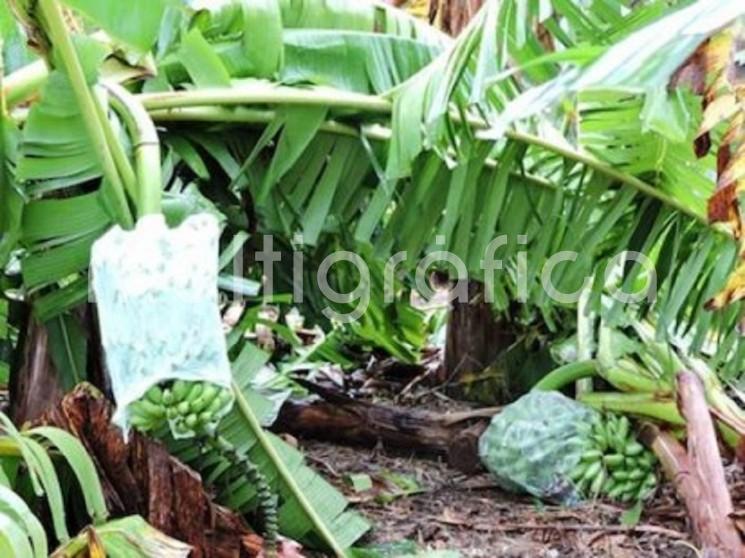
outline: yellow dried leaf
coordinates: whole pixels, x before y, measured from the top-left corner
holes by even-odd
[[[732,118],[740,109],[740,107],[734,94],[730,93],[717,98],[707,105],[703,115],[703,118],[697,134],[699,136],[709,132],[719,124]]]
[[[745,298],[745,261],[742,261],[730,276],[724,288],[706,303],[706,308],[712,310],[720,309],[729,304]]]

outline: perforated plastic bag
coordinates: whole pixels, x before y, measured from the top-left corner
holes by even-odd
[[[93,245],[91,258],[92,284],[97,304],[103,347],[117,407],[113,420],[126,431],[128,427],[128,406],[139,399],[152,386],[168,380],[208,381],[230,389],[231,375],[217,299],[218,248],[219,228],[215,218],[207,213],[190,216],[178,227],[169,230],[163,216],[158,214],[142,217],[130,232],[114,226]]]
[[[600,420],[600,414],[584,405],[557,392],[535,391],[525,395],[494,416],[489,426],[479,439],[479,454],[482,462],[503,488],[513,491],[526,492],[540,498],[568,505],[576,504],[582,499],[569,475],[578,463],[587,447],[593,423]]]

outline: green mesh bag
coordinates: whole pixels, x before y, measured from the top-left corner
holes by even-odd
[[[536,391],[527,394],[505,408],[502,412],[495,416],[479,440],[479,452],[482,463],[495,477],[499,485],[508,490],[518,492],[526,492],[540,498],[572,506],[583,499],[570,477],[586,449],[593,424],[600,420],[600,415],[591,409],[557,392]]]

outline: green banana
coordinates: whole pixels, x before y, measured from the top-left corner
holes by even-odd
[[[591,483],[589,490],[590,494],[594,497],[596,497],[600,494],[601,490],[605,483],[606,479],[606,473],[604,469],[600,468],[598,473],[595,476]]]
[[[172,387],[173,399],[175,403],[177,403],[185,399],[190,389],[189,383],[185,381],[181,380],[176,380]]]
[[[143,416],[139,415],[130,416],[129,421],[132,426],[141,431],[145,431],[153,430],[157,425],[151,420]]]
[[[615,480],[620,481],[624,481],[628,480],[629,473],[627,470],[621,469],[620,470],[616,470],[612,472],[612,475]]]
[[[591,449],[584,452],[581,457],[581,461],[588,462],[592,462],[597,461],[603,456],[603,452],[597,449]]]
[[[577,483],[583,478],[588,465],[589,464],[581,462],[573,468],[570,474],[570,478],[573,482]]]
[[[150,388],[145,394],[145,398],[155,405],[160,405],[163,401],[163,392],[159,386],[155,385]]]
[[[205,388],[205,384],[202,382],[192,382],[189,391],[187,395],[183,400],[191,403],[198,399],[201,395]]]
[[[647,473],[647,471],[642,469],[635,469],[631,471],[630,472],[628,478],[629,480],[640,481],[646,477]]]
[[[617,436],[622,439],[625,439],[629,437],[630,429],[630,423],[628,419],[624,414],[618,419]]]
[[[657,482],[654,470],[656,463],[655,455],[636,441],[629,419],[624,415],[606,414],[602,420],[592,423],[586,430],[590,446],[580,455],[579,461],[569,475],[580,493],[593,498],[603,495],[614,500],[628,501],[646,498],[653,492]]]
[[[625,459],[623,455],[617,454],[607,454],[603,456],[603,461],[606,466],[610,468],[615,468],[623,464]]]
[[[201,395],[197,399],[193,400],[190,406],[192,412],[199,413],[208,407],[217,397],[220,389],[214,385],[209,385],[203,388]]]
[[[629,443],[626,447],[624,452],[626,456],[633,457],[637,456],[643,453],[645,448],[639,443],[634,441],[634,442]]]
[[[184,425],[188,428],[192,430],[198,425],[198,419],[197,415],[192,413],[185,417],[184,421]]]
[[[582,478],[590,481],[602,471],[602,463],[599,461],[594,461],[588,465]]]

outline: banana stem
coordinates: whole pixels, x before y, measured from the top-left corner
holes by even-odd
[[[579,395],[578,400],[600,411],[610,411],[627,414],[637,415],[655,419],[674,425],[684,425],[685,421],[678,411],[675,401],[668,398],[662,398],[654,394],[640,393],[595,392]]]
[[[110,93],[112,107],[122,119],[133,141],[137,183],[138,187],[135,196],[138,209],[138,217],[161,212],[162,190],[160,143],[155,126],[150,116],[136,98],[120,85],[112,82],[104,82],[104,86]]]
[[[349,109],[366,112],[388,114],[391,110],[391,103],[381,97],[318,87],[314,88],[296,88],[261,82],[246,84],[238,83],[231,87],[219,88],[209,88],[186,91],[147,93],[137,96],[147,110],[151,110],[201,106],[220,106],[276,104],[295,104],[307,106],[321,106],[340,109]]]
[[[86,81],[84,73],[65,23],[60,7],[56,0],[39,0],[39,7],[47,26],[47,31],[54,46],[59,51],[59,57],[68,77],[79,107],[82,118],[90,138],[93,148],[96,152],[103,171],[104,181],[111,188],[116,205],[117,220],[126,228],[131,228],[133,221],[122,181],[103,128],[110,125],[108,121],[100,119],[97,103]]]
[[[10,108],[26,100],[39,90],[49,75],[48,69],[44,60],[38,60],[13,72],[4,78],[2,88],[2,93],[6,99],[7,104]]]
[[[558,390],[578,380],[585,378],[589,378],[598,374],[597,363],[594,359],[566,364],[551,371],[532,387],[533,391],[553,391]]]
[[[603,378],[617,389],[624,392],[649,393],[655,393],[659,395],[671,396],[672,391],[670,386],[649,377],[645,375],[643,371],[632,371],[620,366],[613,366],[606,368],[601,368],[600,374]]]

